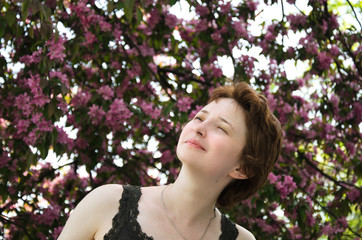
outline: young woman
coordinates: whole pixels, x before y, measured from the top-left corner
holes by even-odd
[[[102,186],[89,193],[77,206],[67,222],[58,240],[94,239],[141,240],[145,239],[164,240],[207,240],[250,240],[255,238],[248,230],[232,222],[219,211],[215,206],[225,207],[230,206],[250,197],[264,184],[280,153],[282,133],[279,122],[269,110],[265,97],[257,93],[248,85],[244,83],[239,83],[234,85],[221,87],[214,90],[208,103],[183,129],[177,145],[177,156],[183,164],[177,180],[172,184],[166,186],[144,187],[109,185]]]

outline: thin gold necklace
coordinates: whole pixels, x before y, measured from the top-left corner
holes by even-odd
[[[161,195],[161,197],[163,209],[165,214],[169,221],[172,226],[177,232],[184,240],[188,240],[181,232],[176,226],[175,224],[169,216],[166,209],[163,194],[164,196],[164,192],[169,185],[168,185],[162,190]],[[215,209],[214,210],[214,216],[211,218],[210,219],[208,224],[203,234],[200,239],[201,240],[203,239],[212,221],[216,216]]]

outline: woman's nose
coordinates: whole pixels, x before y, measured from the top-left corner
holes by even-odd
[[[202,123],[198,124],[195,128],[195,130],[198,136],[199,135],[201,137],[205,137],[207,132],[206,129],[205,123]]]

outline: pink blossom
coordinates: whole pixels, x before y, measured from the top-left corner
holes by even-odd
[[[75,141],[75,146],[79,148],[80,149],[86,149],[89,145],[86,139],[83,138],[78,136]]]
[[[32,217],[33,221],[38,223],[47,225],[49,226],[53,224],[53,222],[59,218],[60,214],[61,207],[57,205],[52,205],[54,206],[49,206],[48,208],[44,209],[42,214],[36,215],[32,215]]]
[[[58,141],[61,144],[67,144],[68,142],[68,136],[66,132],[65,133],[64,129],[57,126],[56,125],[56,129],[58,133],[57,143]]]
[[[253,77],[254,73],[254,64],[255,58],[251,57],[247,55],[243,55],[240,57],[240,61],[243,67],[246,74],[247,75],[251,78]]]
[[[233,29],[240,35],[238,36],[240,36],[244,38],[247,38],[248,34],[247,27],[246,23],[240,21],[236,21],[232,22],[232,24]]]
[[[157,73],[157,66],[154,62],[150,62],[149,64],[148,62],[148,65],[150,69],[153,73]]]
[[[200,19],[202,20],[198,21],[197,25],[195,26],[195,30],[196,32],[200,32],[205,31],[208,27],[208,23],[207,19]]]
[[[40,87],[40,77],[37,73],[36,75],[31,75],[31,76],[28,80],[28,86],[31,90],[31,92],[33,95],[32,103],[40,107],[44,106],[45,104],[50,102],[50,99],[46,96],[43,93],[41,88]]]
[[[147,36],[151,36],[153,32],[153,30],[148,26],[144,23],[143,22],[139,24],[137,28],[138,29],[142,32]]]
[[[314,195],[315,189],[316,189],[316,185],[313,181],[308,187],[306,190],[306,192],[312,195]]]
[[[138,56],[139,54],[136,48],[129,48],[131,49],[127,49],[126,51],[128,55],[133,56]]]
[[[165,23],[170,29],[174,29],[176,25],[177,25],[179,20],[178,19],[175,15],[167,13],[165,15]]]
[[[226,15],[230,12],[231,8],[231,4],[232,3],[228,2],[225,4],[221,4],[219,5],[222,13],[226,14]]]
[[[102,97],[106,100],[110,100],[112,99],[114,95],[114,90],[113,92],[112,88],[107,85],[103,86],[96,90],[98,94],[102,95]]]
[[[311,35],[307,35],[306,37],[302,38],[300,38],[299,43],[300,44],[305,47],[307,53],[313,54],[317,54],[318,53],[318,49],[317,45],[315,41],[312,37]]]
[[[101,121],[103,117],[104,115],[105,117],[105,111],[100,107],[93,104],[89,109],[88,114],[92,119],[92,124],[98,125]]]
[[[99,20],[99,25],[102,31],[105,32],[110,32],[112,29],[112,25],[105,20],[103,16],[100,22]]]
[[[339,50],[338,46],[334,45],[332,45],[331,49],[329,51],[331,55],[336,57],[337,56],[340,54],[340,50]]]
[[[155,54],[154,49],[150,47],[144,42],[143,45],[139,46],[139,49],[141,53],[141,55],[146,56],[154,56]]]
[[[52,234],[53,239],[57,239],[62,231],[64,227],[63,226],[59,226],[53,230],[53,236]]]
[[[336,29],[340,26],[339,25],[337,18],[337,15],[332,14],[328,19],[329,28],[332,29],[330,30]]]
[[[83,91],[81,90],[74,96],[72,100],[72,104],[76,107],[79,107],[87,105],[91,98],[92,97],[90,93],[84,90]]]
[[[206,7],[201,5],[197,5],[195,9],[197,14],[200,14],[198,15],[203,16],[209,13],[209,9]]]
[[[162,152],[162,156],[161,156],[160,160],[162,164],[165,164],[169,162],[173,161],[174,157],[171,151],[169,150],[165,150],[167,151]]]
[[[223,39],[220,33],[218,32],[213,32],[215,33],[211,34],[211,38],[218,44],[221,44],[223,41]]]
[[[273,227],[267,224],[263,219],[258,218],[257,217],[255,221],[260,228],[264,230],[262,231],[270,234],[276,232],[277,230]]]
[[[353,105],[353,114],[356,122],[360,122],[358,123],[362,122],[362,103],[358,102],[354,102]]]
[[[360,195],[360,193],[361,193],[359,189],[354,189],[350,190],[348,193],[347,191],[347,196],[350,201],[353,202],[359,199]]]
[[[116,28],[112,31],[112,34],[116,41],[121,41],[123,38],[122,34],[123,35],[122,29],[121,31],[118,27]]]
[[[285,177],[284,175],[284,180],[276,183],[275,187],[279,190],[282,199],[285,199],[288,195],[289,194],[294,191],[297,187],[294,181],[293,182],[293,177],[286,175]]]
[[[50,40],[47,41],[46,46],[48,46],[49,51],[50,52],[46,55],[50,57],[50,60],[56,60],[63,61],[66,56],[64,52],[65,49],[64,44],[67,40],[66,38],[62,36],[58,36],[58,39],[53,38],[50,42]]]
[[[184,29],[180,31],[180,34],[181,38],[187,42],[191,42],[193,39],[193,37],[191,36],[193,32],[193,29],[186,27]]]
[[[137,63],[135,63],[132,68],[132,69],[127,70],[127,73],[130,78],[135,78],[133,77],[140,76],[142,74],[142,70],[141,66]]]
[[[346,217],[339,217],[341,218],[337,219],[337,222],[340,228],[345,229],[348,227],[348,223],[346,219]]]
[[[257,7],[259,3],[257,2],[252,1],[254,0],[249,0],[245,2],[247,3],[246,4],[248,8],[252,11],[256,11]]]
[[[332,94],[330,98],[330,101],[334,107],[338,107],[338,106],[340,99],[337,95],[333,94]]]
[[[193,100],[192,98],[187,96],[188,97],[182,97],[178,99],[177,104],[178,109],[182,112],[187,112],[191,107],[192,102],[193,104]]]
[[[140,100],[141,102],[140,101],[140,106],[145,113],[146,114],[150,116],[152,120],[153,119],[158,119],[161,113],[161,110],[157,108],[154,108],[152,103],[148,103],[144,101]]]
[[[25,135],[23,139],[26,144],[33,146],[35,145],[37,138],[36,129],[34,129],[31,131],[26,136]]]
[[[43,50],[41,49],[37,50],[39,51],[34,51],[31,55],[27,55],[20,57],[19,61],[25,63],[23,64],[30,65],[32,63],[39,63],[41,60],[41,55]]]
[[[9,166],[9,162],[10,163],[12,159],[10,158],[8,153],[4,151],[4,153],[3,151],[0,157],[0,168],[4,168]]]
[[[58,78],[61,82],[63,84],[68,88],[69,88],[69,83],[67,75],[59,71],[53,71],[49,73],[50,78]]]
[[[83,43],[84,46],[87,47],[91,46],[91,45],[97,41],[97,40],[96,36],[92,33],[88,31],[85,34],[85,41]]]
[[[44,119],[41,119],[39,123],[37,125],[37,130],[45,132],[51,132],[53,130],[53,126],[51,122],[52,121],[48,121]]]
[[[272,184],[273,184],[278,181],[280,177],[273,174],[275,173],[271,172],[270,172],[268,176],[268,181]]]
[[[68,108],[68,104],[60,97],[57,97],[58,102],[59,101],[57,105],[58,108],[64,113],[66,113]]]
[[[155,125],[157,126],[157,127],[167,133],[171,131],[170,130],[173,128],[173,124],[170,120],[163,118],[161,118],[159,123]]]
[[[299,27],[304,27],[304,26],[306,23],[307,17],[304,15],[300,14],[296,15],[291,14],[287,16],[287,20],[290,22],[291,26],[291,28],[294,32],[298,30]]]
[[[326,33],[328,29],[328,25],[327,20],[326,22],[323,18],[322,23],[320,26],[323,34],[325,34]]]
[[[123,128],[123,123],[133,115],[131,111],[126,107],[128,106],[124,103],[123,99],[115,99],[111,105],[106,115],[106,119],[105,123],[112,129],[117,130],[119,130]]]
[[[44,95],[42,94],[41,94],[34,96],[33,101],[33,102],[36,106],[43,107],[45,104],[50,102],[50,99]]]
[[[16,126],[17,130],[17,134],[20,134],[24,132],[26,133],[28,128],[30,125],[30,124],[29,120],[25,120],[21,119],[22,120],[19,120]]]
[[[15,98],[15,104],[18,109],[22,111],[22,112],[25,116],[29,116],[33,110],[33,106],[31,106],[30,99],[30,98],[27,93],[23,93],[25,94],[21,94],[16,97]]]
[[[150,12],[150,14],[148,20],[149,21],[147,21],[151,29],[152,29],[158,24],[161,19],[159,11],[155,8]]]

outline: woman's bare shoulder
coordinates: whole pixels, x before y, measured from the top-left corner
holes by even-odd
[[[59,238],[60,239],[94,239],[94,237],[99,230],[111,226],[111,222],[113,217],[117,212],[119,205],[119,200],[121,199],[123,191],[123,186],[115,184],[108,184],[96,188],[89,193],[83,198],[72,212]],[[104,226],[105,223],[108,226]]]
[[[237,224],[236,225],[236,226],[239,232],[239,234],[237,238],[237,240],[256,240],[252,233],[246,229],[241,226]]]
[[[122,195],[123,191],[123,185],[117,184],[105,184],[107,185],[103,185],[96,188],[89,193],[89,195],[93,195],[96,198],[101,197],[101,199],[106,201],[109,200],[120,199]]]
[[[80,204],[84,204],[89,206],[91,208],[88,210],[96,210],[94,211],[99,212],[104,215],[104,210],[109,207],[113,209],[116,205],[117,207],[122,196],[123,190],[123,186],[118,184],[107,184],[96,188],[89,193],[87,195],[80,203]]]

